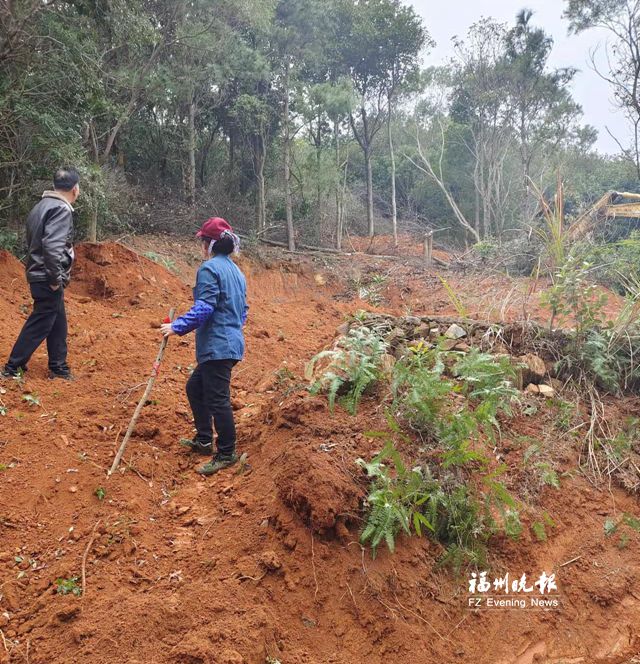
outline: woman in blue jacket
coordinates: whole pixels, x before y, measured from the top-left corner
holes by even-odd
[[[244,275],[230,257],[239,248],[239,240],[225,219],[215,217],[205,222],[196,236],[201,240],[203,262],[198,270],[194,295],[194,305],[187,313],[172,322],[161,325],[162,333],[166,336],[174,334],[181,336],[195,330],[197,366],[187,382],[186,392],[192,410],[197,434],[192,440],[182,440],[182,444],[198,454],[213,456],[213,460],[196,471],[207,477],[237,462],[235,425],[230,396],[230,385],[232,369],[244,356],[244,340],[243,331],[248,309],[246,301],[246,281]],[[212,419],[217,435],[217,452],[213,454],[213,434]]]

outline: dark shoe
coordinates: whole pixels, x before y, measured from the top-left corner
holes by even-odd
[[[184,438],[179,441],[179,445],[186,448],[190,451],[204,456],[211,456],[213,448],[212,442],[206,443],[201,442],[194,439],[184,439]]]
[[[13,368],[7,365],[5,366],[0,373],[0,377],[7,379],[12,378],[19,378],[23,372],[23,370]]]
[[[48,374],[48,378],[51,380],[58,379],[62,379],[68,381],[73,381],[74,377],[71,371],[57,371],[49,370]]]
[[[216,455],[211,461],[195,471],[204,476],[210,476],[227,467],[234,465],[239,460],[235,453],[231,455]]]

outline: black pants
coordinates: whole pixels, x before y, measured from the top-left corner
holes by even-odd
[[[5,368],[14,371],[21,369],[26,370],[28,362],[33,354],[46,338],[49,369],[55,372],[68,372],[67,359],[67,321],[64,300],[64,291],[62,287],[54,291],[46,282],[30,283],[30,289],[34,304],[33,311],[24,325],[15,344]]]
[[[234,417],[230,397],[230,384],[232,370],[237,360],[211,360],[198,365],[187,382],[186,391],[193,415],[197,433],[196,440],[203,443],[211,443],[213,439],[212,418],[217,436],[217,445],[218,453],[222,455],[230,455],[235,452],[236,436]]]

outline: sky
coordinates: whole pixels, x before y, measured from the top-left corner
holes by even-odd
[[[437,3],[432,0],[412,0],[408,3],[423,17],[425,25],[437,45],[426,58],[426,64],[440,64],[446,62],[453,54],[451,39],[455,36],[464,36],[471,25],[483,17],[489,17],[513,25],[517,12],[526,7],[534,12],[533,24],[544,28],[554,39],[554,45],[549,62],[553,68],[572,66],[579,70],[572,85],[574,99],[582,106],[584,113],[583,121],[595,127],[600,134],[596,146],[601,152],[615,154],[621,151],[607,131],[606,127],[625,145],[629,136],[629,128],[622,114],[613,106],[611,87],[592,69],[589,52],[597,48],[596,59],[602,64],[607,63],[603,53],[609,36],[602,30],[590,30],[577,36],[568,34],[568,22],[561,17],[566,3],[562,0],[451,0]]]

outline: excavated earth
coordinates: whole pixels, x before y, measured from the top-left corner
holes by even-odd
[[[243,464],[206,480],[193,471],[200,461],[181,451],[176,440],[193,432],[183,387],[194,361],[193,339],[172,337],[150,401],[145,406],[118,473],[108,479],[105,475],[145,385],[160,342],[158,326],[171,307],[188,307],[196,262],[191,244],[162,238],[137,238],[130,247],[112,243],[80,245],[72,286],[65,294],[70,324],[70,360],[77,379],[71,383],[46,380],[46,350],[37,351],[24,381],[4,381],[0,395],[6,414],[0,417],[0,662],[119,664],[406,663],[578,664],[640,662],[640,536],[634,531],[606,535],[604,521],[639,512],[638,499],[613,484],[596,489],[579,471],[576,438],[555,433],[551,407],[538,398],[537,406],[507,424],[495,451],[526,485],[518,440],[525,438],[552,444],[562,487],[536,487],[531,510],[549,514],[554,523],[545,541],[537,541],[527,526],[519,541],[498,537],[490,542],[491,575],[555,572],[560,606],[553,610],[469,610],[468,575],[437,565],[443,549],[428,538],[400,537],[394,556],[381,547],[375,560],[358,542],[366,486],[355,458],[370,458],[381,443],[364,433],[385,427],[385,411],[376,395],[365,399],[356,417],[328,411],[326,398],[309,396],[303,376],[306,361],[334,341],[336,330],[357,308],[404,315],[456,314],[439,276],[414,262],[361,256],[309,258],[262,251],[238,260],[248,279],[250,306],[246,360],[234,370],[234,399]],[[473,317],[495,320],[544,319],[547,314],[529,285],[498,275],[442,274]],[[31,306],[22,266],[13,256],[0,252],[0,350],[6,356]],[[640,416],[640,400],[631,397],[606,404],[610,418]],[[386,275],[373,305],[360,286],[378,273]],[[85,594],[57,593],[57,579],[75,579],[80,589],[84,570]],[[164,256],[166,267],[143,255]]]

